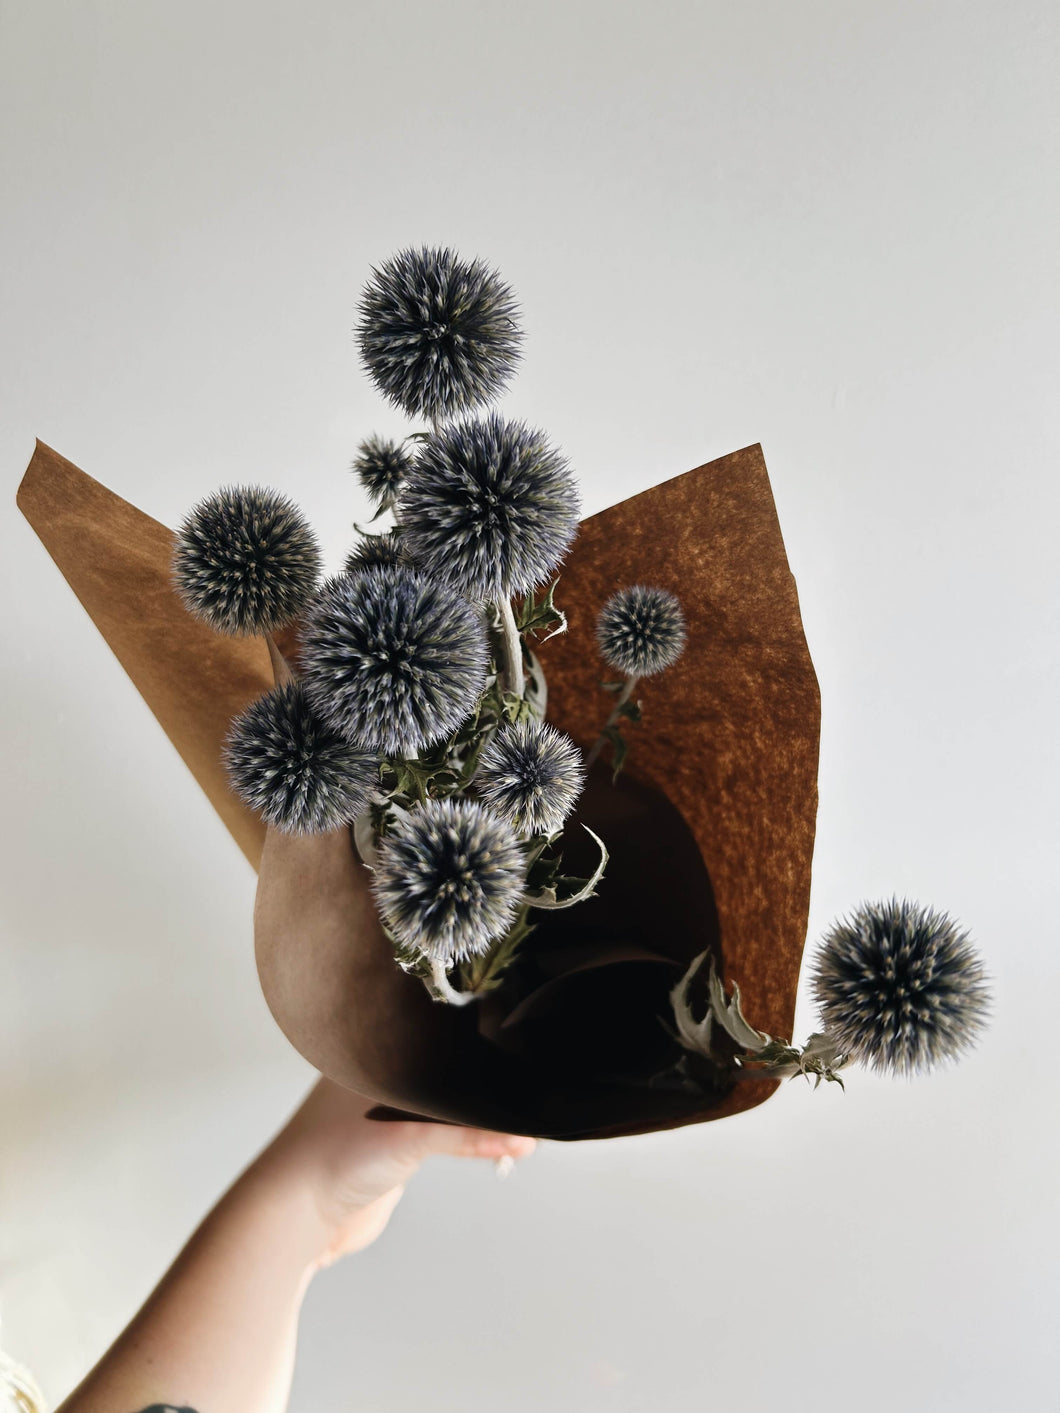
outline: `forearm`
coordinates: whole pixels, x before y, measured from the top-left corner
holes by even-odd
[[[381,1233],[409,1178],[430,1153],[493,1159],[523,1157],[534,1148],[532,1139],[447,1125],[413,1122],[376,1122],[367,1117],[368,1100],[322,1078],[277,1137],[206,1218],[134,1321],[57,1413],[158,1413],[166,1408],[203,1413],[283,1413],[289,1393],[299,1308],[313,1270],[345,1254],[360,1250]]]
[[[156,1403],[190,1408],[199,1413],[282,1413],[289,1393],[299,1308],[323,1239],[320,1220],[309,1195],[271,1149],[246,1171],[203,1222],[136,1318],[92,1372],[62,1406],[58,1413],[136,1413]]]

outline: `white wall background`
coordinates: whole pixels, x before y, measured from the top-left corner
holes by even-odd
[[[509,1183],[444,1162],[417,1182],[379,1247],[321,1278],[308,1299],[293,1408],[586,1413],[704,1407],[824,1413],[1055,1407],[1060,1376],[1056,1117],[1058,572],[1058,10],[1052,0],[655,0],[533,0],[529,3],[332,0],[2,0],[3,275],[0,572],[4,575],[0,1312],[5,1346],[31,1364],[56,1402],[129,1316],[199,1215],[305,1088],[310,1076],[267,1017],[251,960],[252,875],[15,508],[14,491],[37,435],[167,524],[224,479],[268,481],[302,501],[336,562],[364,505],[346,467],[359,437],[399,427],[359,371],[349,329],[368,266],[406,243],[445,243],[495,261],[523,298],[528,332],[526,367],[504,406],[548,428],[576,461],[591,510],[751,441],[763,442],[824,698],[820,817],[810,935],[860,898],[904,891],[952,910],[972,927],[995,979],[998,1017],[985,1045],[961,1067],[913,1087],[852,1075],[847,1094],[791,1087],[751,1115],[666,1136],[543,1150]]]

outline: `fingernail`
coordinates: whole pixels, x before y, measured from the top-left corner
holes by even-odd
[[[536,1140],[531,1137],[513,1135],[508,1138],[506,1145],[507,1155],[514,1159],[522,1158],[530,1155],[536,1147]]]

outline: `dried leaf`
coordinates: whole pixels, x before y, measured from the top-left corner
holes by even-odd
[[[723,983],[712,965],[709,981],[711,1005],[715,1018],[728,1035],[742,1048],[752,1053],[759,1051],[770,1043],[771,1037],[757,1030],[748,1023],[742,1013],[739,988],[733,984],[731,1001],[726,999]]]
[[[517,626],[520,634],[538,634],[547,629],[551,629],[542,640],[543,642],[567,630],[567,619],[565,613],[556,607],[554,600],[554,592],[559,581],[558,577],[549,587],[539,602],[532,591],[523,602],[517,620]]]
[[[679,1039],[684,1049],[712,1057],[712,1014],[709,1006],[702,1021],[696,1022],[691,1006],[690,991],[693,981],[710,955],[708,951],[703,951],[694,959],[671,992],[670,997]]]
[[[549,910],[557,910],[567,908],[586,900],[594,895],[596,887],[602,878],[608,861],[609,855],[605,845],[596,833],[586,825],[582,825],[596,843],[600,851],[600,860],[592,876],[586,880],[577,880],[581,885],[573,895],[564,897],[558,896],[560,879],[553,885],[545,888],[536,893],[527,895],[526,901],[534,908]]]
[[[611,743],[613,749],[612,758],[612,780],[616,781],[623,767],[628,754],[628,744],[618,727],[613,725],[604,728],[601,734],[605,739]]]

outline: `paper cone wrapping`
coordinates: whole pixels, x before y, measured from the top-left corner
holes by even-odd
[[[562,1138],[614,1136],[718,1118],[759,1104],[777,1088],[773,1081],[742,1081],[720,1099],[683,1091],[660,1073],[673,1059],[667,994],[694,955],[710,948],[727,981],[739,983],[752,1025],[790,1038],[807,918],[816,809],[820,700],[760,447],[747,447],[588,518],[563,570],[557,596],[571,627],[539,650],[549,684],[549,720],[588,747],[611,707],[592,634],[597,611],[614,589],[638,582],[671,590],[682,602],[690,633],[683,659],[659,678],[642,681],[643,725],[625,724],[631,755],[616,787],[602,765],[595,769],[577,815],[604,838],[613,857],[597,897],[565,912],[537,914],[517,984],[463,1009],[443,1006],[395,965],[348,831],[300,839],[268,831],[228,791],[220,750],[232,718],[274,681],[264,642],[220,637],[188,615],[170,584],[171,533],[38,442],[17,501],[250,862],[260,868],[254,927],[259,973],[267,1002],[288,1039],[322,1072],[389,1108],[456,1122]],[[593,845],[576,826],[568,828],[564,864],[574,872],[591,872]]]

